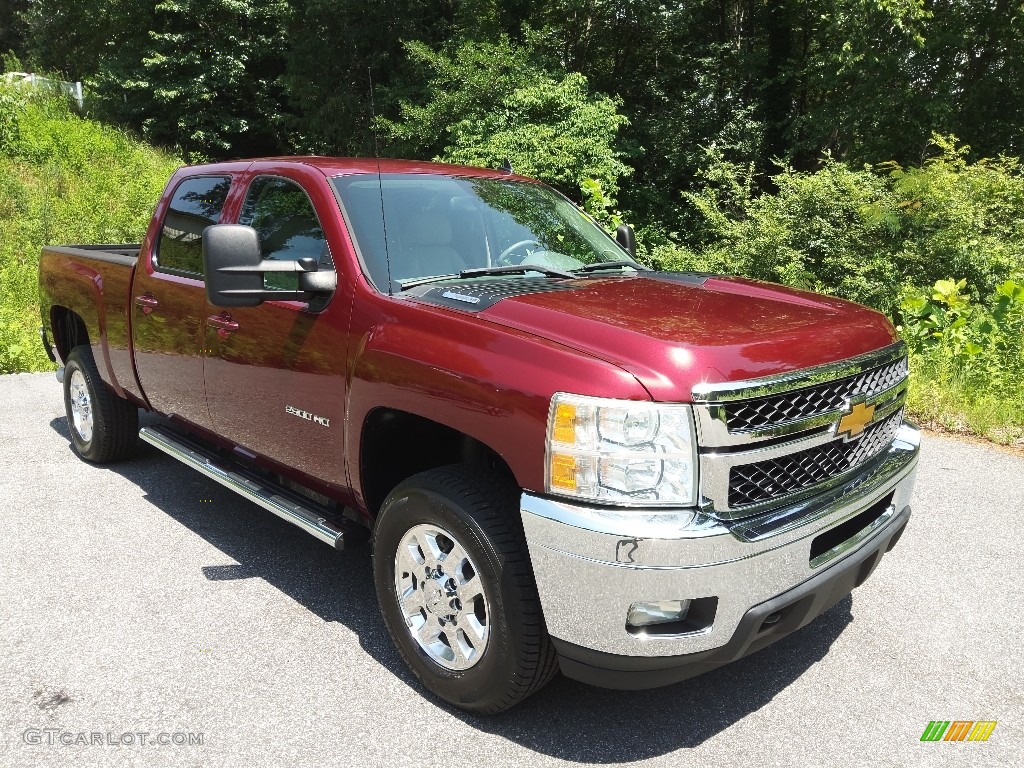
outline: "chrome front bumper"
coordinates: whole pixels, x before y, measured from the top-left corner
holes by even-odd
[[[523,493],[521,514],[548,631],[557,642],[616,656],[657,658],[706,652],[727,645],[750,610],[812,579],[883,538],[888,538],[906,523],[918,459],[920,432],[904,423],[889,449],[844,485],[797,504],[740,520],[718,520],[693,509],[660,511],[584,506]],[[703,598],[711,613],[701,627],[671,635],[627,628],[626,615],[632,603]],[[812,560],[811,543],[822,534],[861,514],[877,505],[879,516]]]

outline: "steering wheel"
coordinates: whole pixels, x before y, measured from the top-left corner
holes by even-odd
[[[503,265],[512,265],[512,263],[508,257],[521,247],[529,245],[535,245],[542,248],[542,243],[533,239],[525,239],[515,243],[504,249],[496,259],[496,263]]]

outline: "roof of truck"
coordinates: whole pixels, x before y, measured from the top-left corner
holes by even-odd
[[[214,171],[225,170],[225,166],[233,166],[237,169],[238,164],[261,162],[288,164],[302,164],[318,169],[328,177],[341,175],[377,173],[413,173],[517,179],[523,181],[535,180],[502,170],[411,160],[339,157],[308,155],[303,156],[278,156],[246,159],[190,166],[190,170]]]

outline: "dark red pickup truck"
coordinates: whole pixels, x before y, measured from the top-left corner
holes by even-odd
[[[889,321],[874,311],[836,299],[730,277],[651,271],[635,261],[628,227],[611,238],[561,195],[534,181],[503,172],[408,162],[296,157],[183,167],[170,179],[142,245],[46,247],[40,265],[43,344],[58,359],[74,449],[86,460],[104,462],[130,457],[139,437],[334,546],[370,530],[377,592],[386,626],[406,661],[430,691],[467,710],[496,713],[537,690],[556,673],[609,687],[642,688],[673,683],[751,653],[806,624],[864,581],[906,528],[920,434],[903,420],[908,361]],[[138,430],[138,408],[165,416]]]

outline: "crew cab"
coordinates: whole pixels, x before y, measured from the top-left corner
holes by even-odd
[[[491,714],[515,705],[558,673],[606,687],[641,688],[670,684],[747,655],[800,628],[862,584],[908,525],[920,433],[903,418],[908,372],[906,352],[885,316],[847,301],[735,277],[650,270],[636,260],[629,227],[610,236],[564,197],[537,181],[501,171],[402,161],[290,156],[184,167],[170,178],[142,244],[46,247],[40,259],[41,341],[59,367],[73,449],[85,460],[100,463],[128,459],[141,439],[333,546],[370,537],[376,590],[384,622],[402,656],[429,691],[466,710]],[[140,429],[139,408],[157,414]]]

